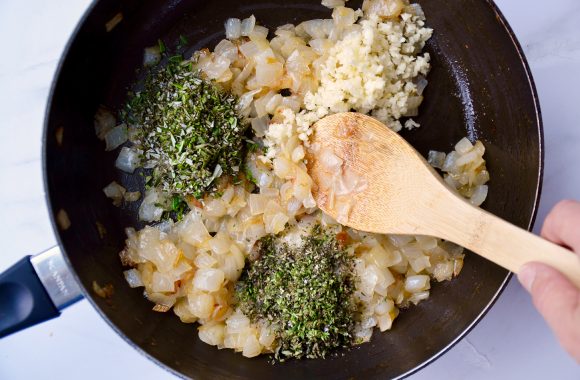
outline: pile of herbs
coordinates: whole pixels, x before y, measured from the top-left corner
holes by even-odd
[[[261,239],[258,244],[258,258],[246,265],[236,288],[236,294],[241,310],[255,322],[265,320],[275,328],[279,343],[275,356],[276,360],[283,361],[289,358],[322,358],[334,349],[352,345],[355,307],[352,298],[355,285],[353,258],[338,244],[335,234],[326,232],[319,226],[315,226],[309,236],[305,236],[299,246],[290,246],[282,241],[280,236],[269,235]]]
[[[152,170],[146,178],[147,187],[159,188],[163,193],[173,196],[172,205],[181,208],[185,202],[179,201],[189,196],[200,198],[207,193],[215,191],[216,179],[223,175],[236,176],[243,164],[246,129],[236,111],[237,101],[235,96],[218,88],[214,83],[201,78],[199,72],[193,71],[193,61],[183,60],[181,56],[169,57],[166,66],[153,69],[147,76],[142,90],[130,95],[125,114],[129,124],[136,125],[138,146],[143,152],[143,162]]]

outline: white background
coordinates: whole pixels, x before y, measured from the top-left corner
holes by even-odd
[[[0,270],[5,269],[24,255],[37,253],[55,244],[44,199],[40,158],[43,115],[50,84],[60,55],[71,32],[88,5],[89,0],[0,0],[0,242]],[[536,231],[551,207],[561,198],[580,198],[580,108],[578,91],[580,82],[580,0],[500,0],[496,1],[515,31],[527,54],[540,96],[545,126],[546,148],[546,171],[541,205]],[[0,340],[0,379],[157,379],[174,379],[173,375],[164,371],[136,352],[109,328],[85,300],[64,311],[60,318]],[[412,376],[412,380],[435,379],[541,379],[580,380],[580,367],[571,360],[559,346],[543,321],[534,309],[527,295],[516,281],[512,281],[498,302],[479,325],[453,349],[433,364]]]

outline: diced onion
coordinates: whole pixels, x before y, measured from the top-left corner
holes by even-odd
[[[238,48],[230,40],[224,39],[215,47],[214,51],[215,55],[221,56],[231,62],[235,61],[238,57]]]
[[[113,204],[118,207],[122,204],[123,198],[126,192],[126,189],[122,186],[117,183],[118,182],[113,181],[103,189],[103,191],[107,197],[113,200]]]
[[[391,243],[397,247],[401,247],[405,246],[410,243],[413,239],[413,236],[407,235],[389,235],[388,239],[392,242]]]
[[[249,108],[253,101],[254,96],[260,92],[261,92],[261,89],[255,89],[257,90],[250,91],[245,93],[238,99],[237,108],[238,111],[243,114],[247,112],[249,113]]]
[[[455,145],[455,149],[460,155],[464,155],[465,154],[473,149],[473,145],[471,143],[468,139],[464,137]]]
[[[441,282],[442,281],[451,279],[453,275],[453,268],[454,266],[452,261],[448,261],[436,264],[433,270],[433,275],[437,281]]]
[[[220,199],[213,199],[205,204],[204,209],[204,214],[210,217],[220,217],[224,216],[227,212],[226,206],[222,200]]]
[[[322,0],[322,5],[328,8],[333,8],[340,7],[345,5],[345,0]]]
[[[319,154],[319,159],[324,169],[330,173],[334,173],[340,169],[343,163],[343,160],[337,156],[331,151],[328,149],[323,149]]]
[[[215,266],[218,262],[216,258],[215,258],[209,254],[204,252],[202,252],[197,255],[194,261],[195,265],[199,268],[211,268]]]
[[[273,198],[260,194],[250,194],[249,197],[248,204],[250,208],[251,215],[256,215],[263,214],[266,208],[267,203]]]
[[[251,33],[247,34],[252,40],[257,39],[261,39],[263,40],[267,38],[269,32],[267,28],[259,25],[255,25]]]
[[[106,134],[116,126],[116,120],[114,116],[107,108],[103,106],[99,106],[99,107],[94,117],[94,122],[95,132],[97,136],[100,140],[104,140]]]
[[[459,167],[470,164],[476,161],[479,157],[476,151],[471,150],[463,155],[460,155],[457,159],[455,163],[456,166]]]
[[[160,207],[156,205],[162,203],[160,195],[155,189],[151,189],[147,191],[142,203],[139,208],[139,219],[143,221],[151,222],[160,220],[164,210]]]
[[[384,314],[377,317],[377,321],[380,331],[383,332],[388,330],[391,329],[392,325],[393,319],[389,314]]]
[[[377,324],[377,320],[373,317],[367,317],[361,322],[361,326],[363,329],[367,329],[375,327]]]
[[[305,156],[305,154],[304,147],[301,145],[297,147],[292,151],[292,160],[297,163],[301,161]]]
[[[179,232],[180,237],[187,243],[196,246],[201,244],[206,241],[211,237],[206,227],[197,215],[195,210],[193,210],[185,217],[181,225],[181,228]]]
[[[210,292],[217,291],[222,284],[225,278],[223,271],[216,269],[198,269],[195,274],[194,278],[193,283],[196,288]]]
[[[210,317],[214,309],[215,300],[213,296],[209,294],[203,292],[199,292],[192,295],[188,297],[189,304],[189,308],[196,317],[206,319]]]
[[[417,93],[418,95],[422,95],[428,84],[428,80],[424,77],[423,76],[419,76],[417,80],[416,87]]]
[[[416,236],[416,239],[421,249],[428,251],[435,249],[438,245],[438,241],[436,238],[429,236]]]
[[[127,282],[131,288],[141,287],[145,285],[144,284],[139,271],[135,269],[131,269],[123,272],[125,278]]]
[[[240,19],[235,18],[231,18],[227,20],[225,24],[225,28],[226,38],[231,40],[233,39],[237,39],[241,37],[241,23]]]
[[[423,255],[421,256],[413,259],[409,259],[409,263],[412,269],[415,273],[419,273],[423,271],[425,269],[430,267],[431,263],[429,257]]]
[[[333,10],[332,17],[333,18],[335,27],[334,30],[338,28],[341,29],[350,26],[355,23],[358,18],[354,9],[344,7],[340,6]]]
[[[292,162],[284,157],[278,157],[274,159],[273,165],[274,167],[274,172],[279,178],[286,179],[293,179],[295,171],[295,167]]]
[[[430,288],[429,276],[425,275],[414,275],[406,278],[405,281],[405,290],[411,293],[414,293],[425,290]]]
[[[241,35],[244,36],[249,37],[252,32],[253,31],[256,24],[256,19],[254,15],[251,15],[251,16],[243,20],[241,24]]]
[[[258,340],[255,335],[251,334],[253,335],[248,336],[243,347],[242,355],[246,357],[251,358],[257,356],[261,353],[262,348]]]
[[[411,3],[413,4],[408,5],[409,11],[411,11],[411,13],[417,16],[422,19],[425,19],[425,14],[420,4],[416,3]]]
[[[166,293],[152,292],[150,293],[146,291],[145,294],[148,299],[152,302],[156,303],[157,305],[161,305],[169,308],[172,307],[175,303],[176,299],[176,295],[174,294],[167,295]]]
[[[447,154],[445,161],[443,165],[442,170],[446,172],[455,172],[457,171],[457,167],[456,162],[458,158],[458,153],[454,151]]]
[[[261,51],[261,50],[255,42],[249,41],[240,46],[239,50],[246,58],[251,59],[257,56]]]
[[[274,60],[263,63],[259,63],[256,67],[256,81],[259,86],[263,86],[274,87],[278,83],[284,72],[284,66],[279,61]]]
[[[394,303],[391,299],[387,299],[378,303],[375,307],[374,312],[377,314],[381,315],[389,313],[394,307]]]
[[[266,327],[262,328],[260,332],[259,343],[265,347],[269,347],[274,343],[276,336],[272,330],[269,328]]]
[[[228,252],[230,247],[231,243],[230,239],[226,235],[222,233],[218,233],[217,235],[209,240],[209,246],[213,253],[218,254],[224,254]]]
[[[106,144],[105,151],[110,151],[115,149],[124,143],[128,140],[128,130],[126,124],[121,124],[116,127],[112,129],[104,136]]]
[[[476,176],[473,184],[477,186],[477,185],[481,185],[485,184],[490,180],[490,176],[488,171],[486,170],[481,170]]]
[[[246,330],[250,325],[250,321],[248,317],[239,312],[238,312],[231,315],[226,321],[226,328],[229,333],[240,333]]]
[[[257,138],[258,137],[263,137],[265,134],[268,128],[269,122],[270,119],[268,115],[263,115],[265,116],[253,118],[251,122],[252,128]]]
[[[330,19],[315,19],[313,20],[309,20],[302,23],[297,26],[297,32],[303,31],[308,35],[314,39],[324,39],[328,37],[334,25],[334,21]]]
[[[358,328],[360,329],[355,329],[354,335],[356,339],[361,341],[362,342],[369,342],[372,335],[372,331],[373,332],[371,328],[366,329]]]
[[[174,292],[175,288],[174,279],[167,275],[159,272],[154,272],[152,279],[151,287],[154,292]]]
[[[157,45],[151,47],[145,48],[144,52],[143,65],[146,67],[154,66],[158,64],[161,59],[160,47]]]
[[[403,0],[364,0],[362,7],[363,11],[368,14],[375,14],[381,17],[386,18],[394,18],[399,16],[404,7]]]
[[[127,202],[134,202],[140,199],[141,195],[141,193],[140,191],[137,191],[133,192],[126,192],[123,197],[123,199]]]
[[[200,67],[209,79],[215,79],[219,78],[229,69],[231,62],[227,57],[223,56],[216,56],[214,61],[209,61],[207,65]]]
[[[133,173],[136,168],[140,166],[141,162],[141,152],[134,148],[123,147],[120,152],[115,163],[116,167],[121,170],[128,173]]]
[[[214,324],[208,324],[202,325],[198,328],[200,340],[210,345],[215,346],[219,345],[223,342],[224,338],[224,327],[223,323],[218,323]]]
[[[475,188],[473,194],[469,200],[471,204],[476,205],[474,206],[479,206],[484,202],[487,197],[488,191],[488,186],[486,185],[480,185]]]
[[[435,168],[442,169],[445,162],[446,154],[443,152],[434,151],[430,151],[428,155],[428,163]]]
[[[426,291],[417,292],[410,296],[409,301],[415,304],[418,304],[419,302],[428,298],[430,293],[429,292],[428,290],[424,290]]]

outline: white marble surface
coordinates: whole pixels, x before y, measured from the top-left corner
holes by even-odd
[[[60,55],[73,28],[88,5],[90,0],[54,0],[49,2],[38,0],[1,0],[0,5],[0,144],[0,239],[3,243],[0,256],[0,270],[5,269],[24,255],[39,252],[55,244],[44,199],[40,159],[42,123],[49,86]],[[576,0],[531,1],[523,0],[497,0],[525,49],[538,87],[544,117],[546,141],[546,170],[543,194],[537,227],[557,200],[564,198],[580,198],[580,172],[577,168],[580,158],[580,108],[578,104],[580,83],[580,2]],[[85,300],[65,311],[61,317],[36,327],[0,340],[0,379],[142,379],[170,379],[174,377],[138,354],[108,327]],[[514,279],[498,302],[479,325],[463,340],[439,360],[411,377],[415,380],[438,379],[547,379],[571,380],[580,378],[580,368],[560,348],[545,324],[533,308],[529,298]]]

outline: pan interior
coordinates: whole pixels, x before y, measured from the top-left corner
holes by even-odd
[[[393,378],[409,372],[432,358],[462,335],[485,311],[505,284],[506,271],[472,254],[468,254],[461,275],[455,280],[434,285],[429,299],[402,313],[388,333],[375,333],[371,342],[343,352],[324,360],[304,360],[272,365],[266,357],[246,359],[230,350],[218,350],[201,342],[197,337],[196,326],[181,323],[172,313],[155,313],[139,289],[130,289],[124,281],[118,255],[124,244],[124,227],[139,227],[135,208],[117,209],[104,196],[101,189],[114,180],[132,191],[140,186],[142,179],[115,171],[116,152],[105,152],[103,144],[94,136],[93,116],[100,103],[118,111],[124,101],[127,90],[139,76],[135,69],[141,65],[144,48],[155,44],[160,37],[169,46],[176,46],[181,34],[191,42],[189,51],[214,45],[223,38],[223,23],[227,17],[245,17],[254,14],[260,23],[272,29],[279,25],[330,16],[330,11],[314,1],[255,0],[248,2],[229,0],[211,2],[191,0],[173,1],[102,0],[96,2],[79,27],[59,71],[47,117],[45,162],[48,197],[54,216],[62,209],[66,211],[72,223],[68,230],[60,232],[60,241],[89,298],[101,313],[122,336],[156,360],[181,375],[196,378],[247,378],[258,379],[315,378],[322,379],[353,378]],[[486,158],[492,178],[485,209],[517,225],[528,228],[533,218],[541,179],[541,146],[540,123],[534,90],[516,43],[492,4],[482,0],[430,0],[419,2],[425,10],[428,25],[436,31],[426,47],[432,58],[432,69],[418,120],[422,126],[416,130],[402,132],[403,136],[425,155],[431,149],[450,151],[455,143],[464,136],[482,140],[487,148]],[[90,291],[93,281],[114,286],[114,296],[106,302]],[[123,20],[110,32],[106,32],[105,24],[120,12]],[[62,146],[56,142],[56,130],[64,129]],[[106,228],[107,234],[101,239],[97,222]],[[347,6],[358,7],[361,3],[354,1]]]

